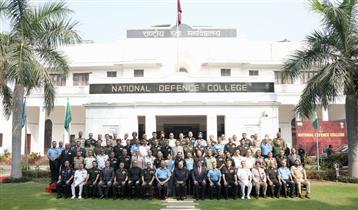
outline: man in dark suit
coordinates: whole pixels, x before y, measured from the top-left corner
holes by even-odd
[[[201,165],[202,164],[197,164],[197,166],[193,169],[192,176],[194,184],[194,186],[195,196],[197,200],[202,199],[204,199],[205,196],[206,186],[207,173],[206,168]]]
[[[76,142],[76,147],[73,148],[72,151],[74,157],[77,156],[77,153],[80,152],[82,157],[85,158],[86,156],[86,150],[82,147],[81,146],[81,142],[79,141]]]
[[[71,168],[73,165],[73,157],[74,159],[73,151],[71,149],[71,145],[68,143],[65,144],[65,148],[66,149],[62,150],[60,158],[61,162],[61,168],[65,167],[64,166],[65,161],[69,161]]]

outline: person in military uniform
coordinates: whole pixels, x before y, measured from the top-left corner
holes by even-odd
[[[255,163],[255,167],[253,169],[252,167],[253,182],[253,186],[255,186],[256,194],[256,199],[258,199],[260,195],[260,190],[261,188],[263,192],[263,196],[265,199],[266,195],[267,187],[267,182],[266,184],[267,177],[264,169],[262,168],[261,167],[261,163],[258,159]]]
[[[224,150],[225,154],[229,152],[232,157],[235,153],[237,149],[237,147],[235,143],[234,142],[233,138],[229,138],[229,143],[225,145]]]
[[[164,131],[161,131],[160,133],[159,144],[163,149],[167,144],[168,146],[169,142],[165,137],[165,135]]]
[[[119,161],[119,163],[123,162],[124,164],[124,168],[128,170],[129,170],[131,162],[131,158],[128,154],[128,152],[125,148],[122,152],[121,158],[120,156],[118,163]]]
[[[219,154],[217,155],[216,160],[218,167],[220,170],[226,165],[226,158],[224,153],[222,152],[224,151],[219,150]]]
[[[240,141],[240,145],[236,148],[239,150],[240,150],[240,154],[243,156],[246,156],[246,152],[249,148],[250,150],[250,148],[247,143],[245,139],[241,139]]]
[[[161,145],[160,147],[159,143],[157,139],[154,139],[151,144],[151,148],[150,150],[152,151],[152,155],[156,157],[157,157],[158,152],[162,150]]]
[[[280,196],[281,186],[281,182],[278,180],[280,180],[277,168],[276,169],[276,164],[272,162],[270,162],[270,164],[267,170],[267,179],[269,187],[271,191],[271,197],[276,196],[278,199]]]
[[[251,145],[251,140],[247,138],[247,134],[246,133],[242,133],[242,138],[240,140],[240,145],[243,139],[244,141],[245,146],[249,148]]]
[[[152,199],[153,195],[153,183],[155,179],[155,170],[150,162],[148,162],[146,163],[146,167],[142,172],[142,192],[144,200],[146,198]]]
[[[208,179],[210,187],[210,199],[214,198],[213,197],[213,193],[216,188],[217,199],[220,199],[221,197],[221,179],[222,175],[220,170],[216,168],[218,167],[217,166],[216,162],[213,162],[212,165],[212,169],[208,171]]]
[[[98,183],[98,189],[100,196],[101,199],[105,198],[104,197],[108,198],[109,194],[109,190],[112,185],[114,177],[114,170],[111,166],[110,168],[110,162],[107,160],[105,163],[105,167],[101,172],[99,185]],[[103,189],[105,190],[103,194]]]
[[[224,188],[224,193],[225,199],[228,199],[229,195],[229,189],[231,189],[231,194],[233,197],[233,199],[237,199],[236,198],[238,191],[237,171],[233,165],[231,160],[227,161],[225,166],[222,169],[222,176]]]
[[[113,199],[116,199],[120,197],[123,199],[125,195],[126,189],[126,184],[128,180],[128,173],[126,169],[124,168],[124,164],[122,161],[119,165],[118,169],[115,172],[113,187]]]
[[[92,163],[92,168],[88,170],[88,173],[89,177],[85,185],[84,186],[84,196],[87,198],[91,198],[89,197],[96,198],[97,186],[100,179],[100,175],[101,171],[98,169],[96,160],[95,162],[94,160]]]
[[[113,150],[111,138],[110,140],[108,136],[108,139],[106,139],[106,147],[105,145],[104,150],[106,155],[110,155],[110,154]]]
[[[139,161],[135,160],[132,162],[133,166],[128,170],[128,177],[129,179],[128,184],[129,198],[135,197],[139,195],[140,195],[140,184],[142,173],[142,169],[138,166],[138,162]]]
[[[184,200],[185,193],[186,189],[186,182],[189,176],[189,173],[187,169],[185,168],[184,167],[184,160],[178,162],[178,167],[174,169],[173,173],[173,177],[174,181],[176,194],[177,200]]]
[[[117,143],[117,145],[113,147],[113,152],[115,153],[115,157],[118,159],[120,159],[121,155],[122,157],[123,152],[122,152],[124,148],[124,146],[119,143]]]
[[[170,170],[166,167],[166,161],[161,161],[161,163],[160,168],[157,168],[156,171],[155,175],[157,183],[159,198],[164,200],[167,195],[168,185],[169,179],[170,181],[171,174]]]
[[[93,133],[89,133],[89,138],[87,139],[92,147],[95,147],[96,145],[96,141],[93,137]]]
[[[184,153],[186,157],[188,154],[189,153],[193,155],[194,149],[193,144],[192,144],[187,141],[185,141],[185,143],[183,147]]]
[[[148,144],[152,146],[154,141],[157,140],[157,132],[153,131],[152,134],[152,138],[151,138],[148,140]]]
[[[50,170],[51,174],[51,183],[56,182],[57,178],[58,179],[60,167],[61,152],[56,148],[57,143],[56,141],[52,141],[52,147],[48,149],[47,156],[47,157],[49,161]]]
[[[274,138],[272,143],[274,144],[276,143],[280,146],[282,150],[286,150],[287,145],[285,140],[281,137],[281,133],[279,132],[277,132],[276,137],[277,138]]]
[[[68,197],[71,185],[72,179],[73,181],[74,171],[70,168],[70,164],[69,161],[65,161],[64,165],[66,166],[61,170],[56,186],[57,194],[57,198],[65,197],[66,198]]]
[[[80,146],[83,148],[84,147],[85,139],[83,137],[83,132],[81,131],[79,131],[78,136],[78,138],[74,141],[78,142],[79,141],[80,142]]]
[[[193,136],[193,135],[192,131],[189,131],[188,134],[188,136],[186,140],[188,142],[185,142],[191,145],[194,145],[195,139]]]
[[[115,157],[115,153],[113,152],[111,152],[109,156],[108,162],[109,160],[110,162],[110,167],[114,168],[112,169],[117,169],[119,164],[117,158]]]

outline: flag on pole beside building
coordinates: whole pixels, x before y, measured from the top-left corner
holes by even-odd
[[[318,113],[314,112],[312,126],[313,124],[313,127],[317,130],[319,126],[318,123],[318,119],[317,114]]]
[[[72,120],[71,111],[71,109],[69,101],[67,99],[66,113],[64,125],[64,127],[67,131],[68,133],[70,125],[70,124]]]
[[[26,124],[26,120],[27,116],[26,111],[26,96],[23,102],[22,117],[22,129]]]
[[[182,12],[180,0],[177,0],[177,25],[180,25],[182,21],[181,22],[182,18],[181,16]]]

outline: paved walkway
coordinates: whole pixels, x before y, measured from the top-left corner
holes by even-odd
[[[195,203],[193,199],[186,199],[183,201],[176,201],[178,200],[171,198],[169,198],[162,202],[163,203],[161,204],[166,206],[160,210],[201,210],[197,207],[198,203]]]

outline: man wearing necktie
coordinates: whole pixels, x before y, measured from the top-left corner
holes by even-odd
[[[195,196],[197,200],[201,199],[203,200],[205,196],[206,185],[207,173],[206,168],[201,165],[202,164],[197,164],[193,171],[192,176],[194,184],[194,188]]]

